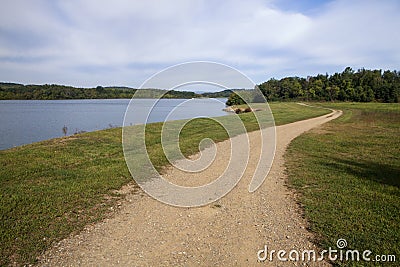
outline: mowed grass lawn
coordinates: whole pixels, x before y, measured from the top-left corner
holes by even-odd
[[[122,150],[121,139],[121,128],[106,130],[76,135],[37,143],[11,149],[0,152],[0,265],[20,265],[34,262],[40,253],[51,246],[51,244],[83,229],[85,225],[101,220],[110,214],[110,210],[123,196],[115,192],[124,185],[133,181],[126,166]],[[226,139],[227,135],[221,127],[211,120],[203,119],[197,119],[185,126],[181,134],[183,144],[181,148],[184,154],[188,155],[196,152],[198,148],[198,142],[206,137],[219,141]],[[275,121],[277,125],[326,114],[326,110],[301,106],[294,103],[271,103],[271,108],[275,116]],[[147,148],[152,157],[153,162],[158,168],[168,164],[164,156],[160,156],[160,139],[161,123],[148,125],[147,139]],[[257,130],[258,126],[251,112],[240,115],[248,131]]]
[[[400,104],[390,104],[367,103],[363,104],[339,103],[322,105],[345,111],[343,116],[295,139],[290,145],[286,156],[289,178],[289,183],[301,193],[300,201],[304,207],[306,216],[311,225],[311,230],[317,234],[319,243],[324,250],[329,247],[336,248],[337,239],[342,238],[346,239],[348,244],[347,248],[361,251],[368,250],[372,251],[372,255],[396,255],[396,263],[335,261],[335,264],[349,266],[399,266],[400,254]]]

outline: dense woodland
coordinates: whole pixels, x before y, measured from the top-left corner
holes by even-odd
[[[124,98],[131,99],[137,89],[125,87],[106,87],[98,86],[95,88],[79,88],[68,86],[51,84],[53,85],[44,84],[46,85],[27,85],[12,83],[0,83],[0,100],[8,100],[12,99],[23,100],[46,100],[69,99],[111,99]],[[162,98],[189,98],[198,97],[198,95],[193,92],[174,91],[174,90],[169,91],[157,89],[148,89],[145,94],[141,93],[141,97],[151,98],[162,93],[166,93]]]
[[[289,77],[278,80],[272,79],[259,85],[259,88],[266,97],[268,101],[283,100],[289,100],[334,101],[343,101],[366,102],[376,101],[379,102],[399,102],[400,94],[400,73],[397,71],[370,70],[362,69],[355,71],[348,67],[343,72],[330,75],[319,75],[307,78]]]
[[[292,100],[313,101],[341,101],[364,102],[377,102],[396,103],[400,102],[400,73],[397,71],[368,70],[362,69],[355,71],[348,67],[342,72],[331,75],[326,74],[324,75],[310,76],[306,78],[294,77],[287,77],[279,80],[273,79],[258,85],[259,88],[268,101],[288,101]],[[246,103],[238,94],[233,93],[228,97],[227,105],[238,105]],[[259,102],[259,97],[256,99],[251,99],[250,102]],[[239,95],[243,95],[242,91]]]

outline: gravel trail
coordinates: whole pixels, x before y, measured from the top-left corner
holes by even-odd
[[[247,191],[259,155],[260,135],[258,131],[249,133],[251,154],[245,174],[236,187],[223,198],[209,205],[196,208],[180,208],[163,204],[143,193],[128,193],[133,191],[133,185],[123,188],[127,193],[126,199],[113,217],[97,224],[88,226],[80,234],[61,241],[43,255],[39,262],[38,266],[330,266],[325,262],[278,262],[275,253],[273,262],[267,260],[260,263],[256,253],[267,245],[269,250],[290,250],[295,249],[300,252],[306,249],[317,249],[312,242],[314,237],[307,229],[307,223],[302,214],[293,191],[287,188],[283,156],[288,144],[302,133],[340,116],[340,110],[327,115],[276,127],[277,141],[275,158],[270,173],[260,188],[252,194]],[[204,172],[196,173],[188,180],[188,174],[173,168],[166,169],[165,177],[175,183],[185,185],[208,183],[225,168],[230,154],[230,141],[228,140],[217,144],[218,154],[213,164]]]

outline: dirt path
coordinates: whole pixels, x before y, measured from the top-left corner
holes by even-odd
[[[341,112],[336,111],[328,115],[277,127],[277,150],[271,171],[261,187],[254,193],[248,193],[248,186],[254,170],[260,139],[259,132],[250,132],[251,157],[244,176],[236,187],[225,197],[207,206],[196,208],[178,208],[163,204],[144,194],[128,194],[126,202],[113,218],[89,227],[79,235],[62,241],[43,255],[39,265],[46,266],[192,266],[314,266],[329,265],[324,262],[278,262],[274,254],[274,262],[259,262],[256,253],[267,245],[269,250],[290,250],[295,249],[300,252],[306,249],[316,249],[312,242],[314,236],[306,230],[307,222],[303,219],[293,192],[286,187],[283,155],[289,142],[302,133],[340,116]],[[206,180],[212,180],[213,174],[220,173],[220,168],[225,168],[230,144],[228,140],[217,144],[218,154],[215,164],[202,173],[195,174],[195,183],[202,183]],[[187,175],[175,169],[168,169],[165,177],[177,183],[183,182]]]

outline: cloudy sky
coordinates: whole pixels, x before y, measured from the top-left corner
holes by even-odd
[[[341,72],[347,65],[356,68],[400,69],[400,1],[337,0],[252,0],[248,1],[178,0],[64,0],[2,0],[0,12],[0,81],[43,84],[54,83],[85,87],[116,85],[138,87],[151,75],[169,66],[189,61],[213,61],[229,65],[241,71],[258,84],[273,77],[280,78],[287,76],[305,76],[320,73]]]

